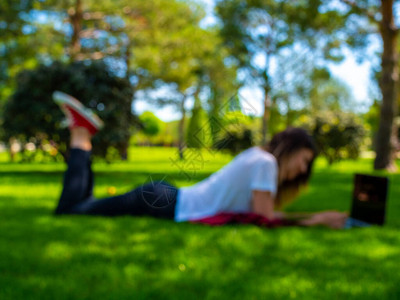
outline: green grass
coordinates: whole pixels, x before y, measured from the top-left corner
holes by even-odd
[[[260,299],[286,299],[290,298],[309,299],[393,299],[400,298],[400,273],[398,269],[400,254],[400,174],[390,174],[390,188],[386,226],[347,230],[331,230],[327,228],[288,228],[266,229],[248,225],[214,227],[161,220],[144,217],[139,218],[125,217],[111,218],[80,216],[53,217],[52,211],[60,194],[64,165],[59,163],[35,164],[8,164],[6,155],[0,154],[0,299]],[[225,155],[205,155],[206,162],[188,177],[183,175],[169,160],[175,156],[175,149],[145,148],[133,148],[130,153],[131,161],[108,164],[95,162],[96,182],[95,194],[99,197],[107,196],[107,187],[114,186],[119,194],[134,187],[153,174],[166,175],[179,186],[189,185],[206,177],[229,161],[232,157]],[[356,161],[345,161],[329,167],[323,160],[318,160],[309,189],[287,210],[292,211],[315,211],[327,209],[349,210],[353,176],[355,172],[372,173],[370,158]]]

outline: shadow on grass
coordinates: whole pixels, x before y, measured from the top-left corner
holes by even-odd
[[[400,208],[397,203],[400,191],[398,186],[391,184],[388,212],[388,226],[342,231],[335,231],[323,228],[279,228],[272,230],[250,226],[228,226],[212,228],[196,224],[185,224],[143,217],[127,217],[108,218],[88,216],[54,216],[52,212],[61,189],[62,171],[38,171],[33,168],[25,171],[21,170],[0,172],[2,188],[0,194],[0,299],[7,299],[169,299],[224,299],[263,298],[282,299],[294,298],[309,299],[351,298],[358,299],[394,299],[400,296],[398,264],[400,237],[398,233]],[[350,205],[352,186],[352,173],[333,170],[316,172],[307,192],[288,209],[293,210],[311,211],[323,209],[347,210]],[[97,194],[101,194],[104,187],[115,185],[121,191],[139,185],[154,172],[117,171],[102,171],[96,172]],[[167,172],[170,177],[179,182],[188,183],[179,172]],[[391,182],[398,181],[399,175],[393,175]]]
[[[22,234],[6,236],[7,244],[0,245],[0,255],[8,260],[1,263],[2,270],[7,270],[0,277],[0,281],[7,281],[15,289],[8,288],[10,295],[37,298],[46,295],[53,299],[76,298],[94,299],[99,298],[129,298],[182,299],[189,296],[194,299],[213,298],[230,298],[237,299],[249,294],[255,298],[270,297],[277,299],[286,299],[293,296],[303,298],[324,298],[328,295],[335,296],[374,298],[379,297],[388,299],[400,290],[396,285],[400,276],[397,271],[400,238],[395,231],[376,228],[348,231],[335,231],[319,228],[308,229],[286,228],[270,230],[249,226],[231,226],[212,228],[200,225],[179,224],[166,220],[156,220],[144,217],[136,218],[128,217],[108,218],[96,217],[35,215],[24,223],[14,223],[14,231]],[[29,236],[25,233],[29,223]]]

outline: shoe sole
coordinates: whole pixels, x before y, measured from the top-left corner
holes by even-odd
[[[67,105],[71,107],[86,118],[95,128],[100,129],[104,126],[104,124],[102,120],[96,115],[92,113],[88,113],[87,110],[83,104],[73,97],[69,95],[59,91],[55,91],[52,96],[53,99],[55,103],[56,103],[62,108],[63,105]]]

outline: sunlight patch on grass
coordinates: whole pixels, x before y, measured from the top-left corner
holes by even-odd
[[[0,269],[0,299],[7,299],[79,299],[226,299],[291,299],[336,299],[340,298],[375,299],[395,299],[400,297],[398,264],[400,237],[398,233],[400,206],[397,201],[400,197],[400,174],[390,174],[390,197],[388,203],[388,222],[386,226],[347,230],[332,230],[325,228],[297,228],[291,227],[268,229],[250,225],[232,225],[218,227],[181,223],[147,217],[125,217],[109,218],[86,216],[56,216],[52,213],[61,192],[64,164],[22,164],[0,163],[0,187]],[[212,157],[191,181],[179,176],[179,171],[169,161],[170,156],[176,155],[176,149],[138,149],[132,148],[130,161],[110,164],[95,162],[96,181],[95,196],[106,197],[108,186],[114,186],[120,194],[141,183],[152,173],[166,173],[180,186],[190,185],[217,170],[232,158],[227,155]],[[314,211],[325,209],[348,210],[350,206],[353,173],[372,170],[372,159],[361,159],[357,161],[345,161],[329,166],[318,159],[309,189],[287,210]]]
[[[73,247],[72,247],[68,244],[67,243],[58,241],[58,242],[53,241],[47,244],[44,250],[43,256],[45,260],[49,259],[55,261],[66,261],[70,260],[74,253]]]

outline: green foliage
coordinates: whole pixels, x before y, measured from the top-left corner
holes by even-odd
[[[11,94],[11,88],[13,87],[12,78],[15,73],[21,66],[31,63],[30,59],[33,55],[32,43],[29,40],[27,31],[29,31],[29,23],[26,17],[33,6],[33,0],[21,1],[14,1],[6,0],[0,2],[0,34],[1,38],[0,45],[0,114],[5,98]]]
[[[175,85],[178,92],[183,93],[196,83],[198,75],[202,62],[202,58],[214,49],[215,45],[210,32],[199,27],[199,22],[205,14],[198,5],[190,5],[181,1],[147,1],[141,0],[132,7],[131,1],[122,1],[129,13],[122,17],[128,29],[124,32],[134,46],[131,50],[132,59],[128,67],[138,76],[140,88],[149,88],[155,87],[157,79],[165,83]],[[132,27],[138,30],[132,30],[128,27]],[[180,96],[177,102],[180,103]]]
[[[252,122],[252,118],[244,114],[240,111],[229,111],[225,113],[223,117],[222,122],[224,126],[235,125],[239,125],[250,126]]]
[[[137,131],[136,129],[130,140],[130,145],[153,146],[159,146],[174,147],[178,145],[178,134],[179,120],[175,120],[163,123],[160,131],[157,135],[149,137],[144,134],[143,132],[139,127]],[[185,121],[185,133],[187,130],[188,121],[187,123],[188,118],[186,116]]]
[[[307,128],[314,138],[321,155],[327,158],[329,164],[342,159],[347,158],[355,159],[359,156],[366,132],[361,120],[355,115],[351,113],[335,112],[325,111],[311,116],[304,116],[300,119],[300,123],[303,127]]]
[[[309,92],[310,108],[311,110],[316,112],[324,110],[334,110],[332,111],[340,110],[351,111],[354,107],[354,102],[349,88],[346,83],[334,77],[323,77],[317,78],[322,74],[314,74],[313,79],[312,86]]]
[[[186,143],[187,147],[192,148],[196,148],[198,149],[211,146],[211,131],[207,113],[202,109],[201,104],[198,98],[196,98],[195,103],[192,110],[192,115],[189,121],[186,133]]]
[[[65,58],[64,46],[65,26],[60,26],[67,14],[60,13],[61,17],[56,21],[54,21],[55,13],[48,15],[44,18],[44,14],[40,15],[41,21],[38,20],[39,13],[38,9],[39,3],[50,1],[39,1],[27,0],[21,1],[5,0],[0,3],[0,34],[1,38],[0,45],[0,112],[2,103],[14,92],[16,83],[16,75],[23,70],[35,68],[41,63]],[[63,35],[54,28],[58,27]]]
[[[149,136],[149,137],[157,135],[161,130],[163,125],[163,122],[158,118],[153,113],[149,111],[144,111],[139,117],[139,119],[143,127],[141,129],[145,135]]]
[[[311,52],[300,53],[294,48],[290,48],[277,56],[277,63],[280,67],[275,70],[273,78],[273,88],[270,94],[273,104],[271,108],[271,119],[278,109],[282,115],[286,117],[286,126],[292,126],[297,117],[298,111],[307,110],[314,114],[320,111],[331,110],[335,111],[340,110],[350,111],[354,109],[354,103],[352,95],[348,86],[346,83],[331,75],[327,68],[318,66],[315,61],[310,59]],[[273,121],[271,126],[275,127],[275,120]],[[302,76],[297,75],[301,72]]]
[[[303,47],[308,47],[318,51],[325,58],[336,61],[343,59],[341,45],[345,42],[354,47],[361,47],[367,43],[365,25],[362,21],[358,23],[346,18],[346,9],[342,11],[331,9],[336,6],[329,1],[314,0],[310,1],[281,1],[259,0],[255,1],[249,0],[219,0],[216,6],[217,15],[221,21],[221,34],[225,44],[231,52],[234,61],[241,67],[252,69],[255,76],[264,81],[263,85],[269,88],[269,62],[270,56],[276,56],[281,50],[300,42]],[[266,61],[263,68],[254,63],[254,57],[261,54],[265,55]],[[352,37],[358,33],[357,41]],[[353,26],[346,26],[348,21]]]
[[[352,26],[346,26],[348,21],[344,13],[332,9],[332,2],[319,0],[307,1],[233,0],[219,0],[216,6],[216,12],[221,22],[221,36],[225,46],[229,49],[231,56],[231,61],[243,71],[247,71],[247,76],[243,76],[243,81],[254,83],[252,79],[256,79],[257,84],[262,88],[265,98],[280,99],[278,107],[287,106],[287,112],[293,109],[293,101],[288,96],[295,99],[297,103],[304,102],[304,82],[298,82],[304,76],[297,76],[304,73],[303,69],[297,65],[296,56],[291,55],[282,65],[289,61],[294,67],[283,73],[291,77],[289,81],[292,95],[288,94],[288,86],[277,80],[275,85],[270,62],[289,49],[294,53],[310,50],[306,55],[306,61],[310,61],[315,57],[336,61],[343,60],[342,45],[347,42],[354,47],[361,47],[366,45],[367,40],[364,28],[367,27],[361,22],[350,22]],[[351,36],[358,32],[357,43],[350,43]],[[276,86],[282,84],[282,89]],[[263,134],[266,133],[263,126]],[[291,122],[289,117],[287,123]],[[281,65],[277,69],[281,69]]]
[[[227,150],[233,155],[237,154],[242,151],[250,147],[254,144],[255,136],[253,129],[253,123],[252,119],[248,116],[244,115],[241,111],[230,111],[226,112],[222,120],[222,127],[219,131],[216,142],[213,146],[217,149],[223,150]]]
[[[235,155],[244,150],[252,146],[253,144],[253,134],[252,129],[244,125],[237,126],[232,124],[226,127],[221,139],[217,143],[217,149],[225,149],[229,150],[232,155]]]
[[[381,106],[379,101],[375,100],[371,106],[368,112],[364,115],[364,119],[368,129],[369,135],[372,141],[372,148],[376,150],[376,136],[378,131],[380,114],[380,108]]]
[[[227,126],[222,130],[221,130],[218,138],[216,143],[214,147],[219,150],[228,150],[233,156],[244,150],[252,146],[253,144],[253,133],[251,129],[247,126],[243,125],[232,124]]]
[[[213,52],[204,59],[203,63],[201,81],[204,86],[208,88],[209,95],[207,101],[208,110],[210,119],[210,123],[213,145],[216,141],[217,137],[225,110],[227,108],[225,104],[226,99],[231,99],[233,93],[238,91],[240,86],[237,79],[237,67],[233,64],[227,64],[226,62],[229,56],[227,49],[221,45],[220,38],[214,42],[216,46]]]
[[[286,124],[286,118],[284,114],[280,112],[280,111],[277,104],[276,103],[272,103],[272,104],[269,111],[269,118],[267,126],[268,126],[268,137],[272,137],[275,134],[283,130],[287,127]],[[261,123],[262,118],[263,117],[258,118]]]
[[[25,71],[19,74],[17,82],[17,89],[8,101],[5,107],[4,121],[5,139],[18,138],[22,143],[33,142],[38,146],[46,140],[56,144],[61,152],[65,153],[67,147],[66,143],[68,139],[68,130],[61,128],[60,124],[64,117],[58,106],[53,101],[51,97],[55,90],[63,91],[77,98],[85,105],[96,112],[105,122],[106,128],[97,134],[93,140],[95,147],[94,154],[105,157],[110,146],[116,147],[121,155],[125,155],[126,149],[130,135],[129,129],[132,121],[131,104],[133,93],[130,83],[125,79],[118,77],[102,62],[84,62],[68,65],[56,62],[48,66],[42,65],[31,71]]]

